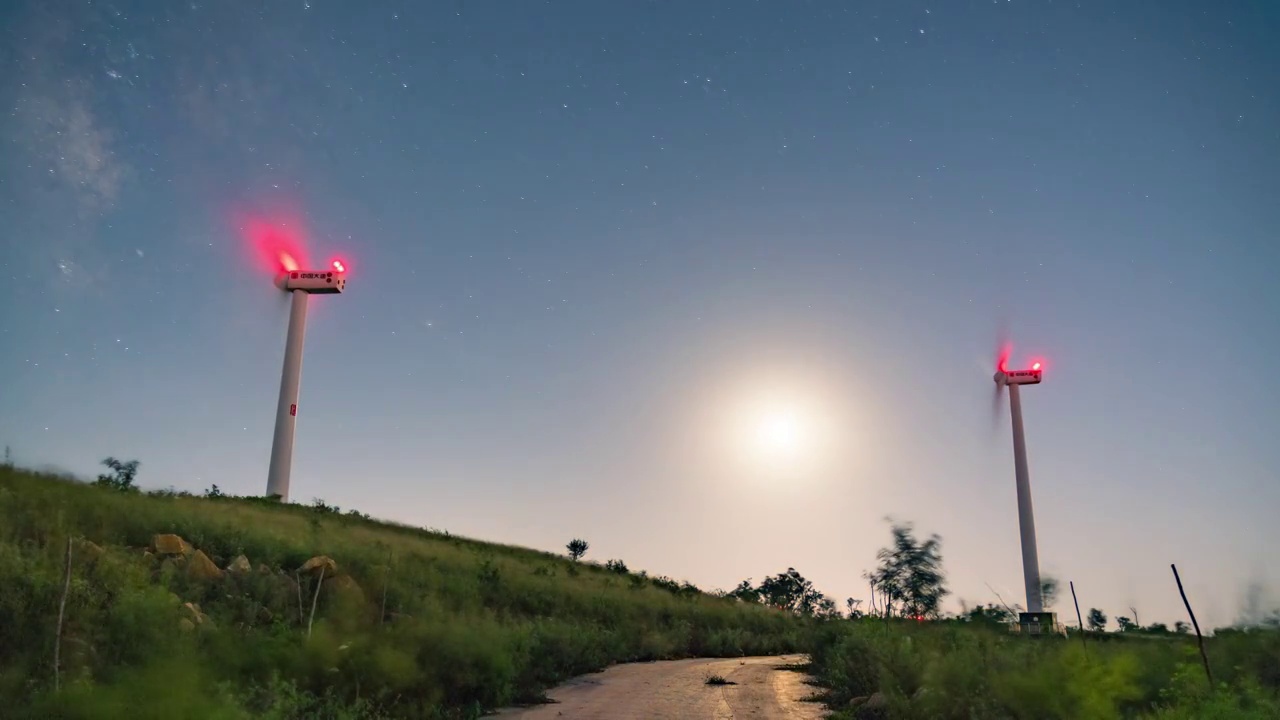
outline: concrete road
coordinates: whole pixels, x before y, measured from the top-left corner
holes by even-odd
[[[501,711],[495,716],[509,720],[817,720],[827,716],[821,703],[802,701],[818,690],[806,684],[804,674],[779,667],[805,662],[804,655],[781,656],[720,659],[698,659],[617,665],[599,673],[580,677],[547,693],[554,703],[534,707]],[[708,685],[706,680],[715,674],[736,684],[728,685]]]

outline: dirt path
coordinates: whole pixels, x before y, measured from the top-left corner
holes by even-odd
[[[509,720],[816,720],[826,717],[822,704],[801,700],[817,692],[814,687],[804,684],[804,674],[779,667],[805,662],[802,655],[717,659],[698,659],[618,665],[598,673],[577,678],[547,694],[555,703],[529,708],[503,710],[495,716]],[[705,681],[715,674],[736,684],[730,685],[708,685]]]

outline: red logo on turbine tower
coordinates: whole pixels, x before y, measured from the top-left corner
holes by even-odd
[[[297,410],[297,404],[295,403],[296,404],[291,404],[290,413],[291,416],[295,416],[296,418]]]

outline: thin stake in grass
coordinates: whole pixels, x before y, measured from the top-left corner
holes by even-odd
[[[1171,567],[1179,592],[1190,617],[1193,626],[1196,632],[1200,653],[1210,688],[1213,686],[1213,679],[1202,636],[1198,623],[1184,591],[1176,565],[1171,563]]]
[[[307,635],[308,639],[311,637],[314,618],[319,594],[323,581],[326,568],[321,564],[321,569],[313,596],[313,600],[310,615],[307,624]]]
[[[301,576],[299,572],[295,571],[295,586],[297,590],[297,595],[299,615],[299,620],[300,626],[305,621],[303,599],[301,585]]]
[[[54,692],[60,692],[63,687],[63,621],[67,616],[67,597],[72,587],[72,538],[67,536],[67,559],[63,573],[63,597],[58,603],[58,627],[54,634]]]
[[[1084,645],[1086,656],[1087,654],[1087,641],[1077,597],[1074,589],[1074,585],[1073,581],[1069,581],[1069,585],[1072,593],[1073,601],[1077,615],[1079,628],[1083,647]]]
[[[394,551],[389,551],[388,563],[384,571],[384,585],[382,593],[380,624],[385,623],[386,615],[386,606],[389,578],[392,563],[394,562]]]

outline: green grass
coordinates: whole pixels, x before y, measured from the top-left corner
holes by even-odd
[[[1027,639],[978,623],[807,619],[698,592],[692,586],[525,549],[260,500],[151,496],[100,488],[0,466],[0,696],[4,718],[239,719],[473,718],[494,707],[542,700],[542,691],[570,677],[623,661],[810,652],[812,670],[840,718],[993,720],[1147,718],[1163,720],[1280,718],[1280,630],[1219,631],[1207,641],[1217,684],[1206,682],[1193,637],[1108,634],[1088,637]],[[223,567],[243,553],[255,570],[208,582],[189,577],[184,563],[148,556],[144,551],[158,532],[178,534]],[[54,692],[53,655],[68,538],[74,557],[61,644],[61,691]],[[293,571],[316,554],[335,559],[339,573],[322,583]],[[307,634],[315,585],[321,584],[312,630]],[[198,617],[184,603],[199,604]]]
[[[1131,718],[1244,720],[1280,718],[1280,630],[1268,629],[1223,633],[1208,640],[1208,652],[1214,668],[1216,687],[1209,688],[1193,638],[1175,635],[1157,639],[1110,634],[1092,637],[1086,646],[1077,637],[1022,638],[999,628],[954,621],[922,623],[868,619],[856,622],[829,623],[818,632],[812,648],[810,670],[829,691],[828,701],[839,711],[834,718],[879,717],[901,719],[973,720],[1022,719],[1050,720]],[[878,714],[860,710],[861,699],[880,692],[886,702]]]
[[[528,549],[499,545],[299,507],[247,500],[152,496],[114,491],[9,468],[0,468],[0,697],[6,698],[5,717],[60,718],[464,718],[504,704],[539,701],[545,689],[573,676],[625,661],[792,652],[804,649],[813,625],[779,612],[703,594],[667,581],[622,573]],[[242,553],[256,570],[205,582],[188,576],[182,563],[149,556],[143,551],[157,533],[177,533],[223,568]],[[303,576],[296,585],[293,571],[314,555],[326,555],[338,562],[338,577],[323,582],[310,635],[306,633],[316,579]],[[61,648],[61,692],[54,692],[53,653],[68,537],[73,539],[73,559]],[[183,631],[187,602],[197,603],[208,621]]]

